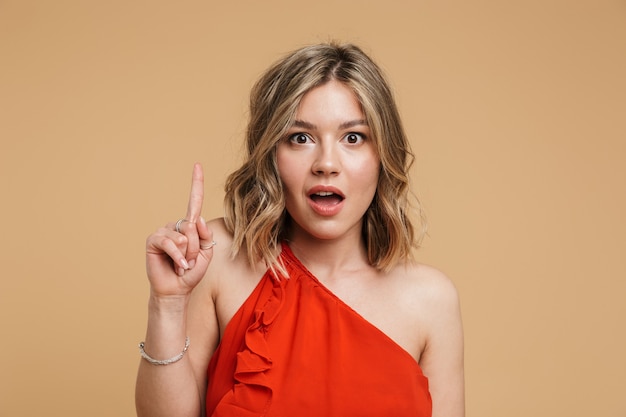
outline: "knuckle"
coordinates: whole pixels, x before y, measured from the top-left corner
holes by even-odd
[[[168,242],[171,240],[164,236],[161,236],[158,242],[158,243],[161,248],[165,248],[168,246]]]
[[[177,246],[187,245],[188,239],[185,235],[178,235],[176,238],[176,242]]]
[[[159,242],[159,238],[160,234],[158,233],[153,233],[149,235],[148,235],[145,242],[147,247],[157,246]]]

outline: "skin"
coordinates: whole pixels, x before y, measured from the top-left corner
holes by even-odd
[[[460,417],[464,416],[463,355],[463,336],[457,292],[450,280],[434,268],[415,263],[401,264],[384,274],[369,265],[361,236],[362,218],[375,193],[380,165],[362,110],[352,91],[340,82],[331,81],[305,94],[296,114],[296,122],[277,149],[277,165],[285,188],[286,206],[291,218],[288,241],[293,252],[324,285],[413,356],[429,379],[434,417]],[[148,237],[146,245],[147,270],[151,288],[145,350],[154,358],[169,358],[180,353],[186,336],[190,336],[191,346],[182,360],[167,366],[153,366],[142,360],[139,369],[136,390],[137,416],[203,416],[207,365],[228,322],[255,287],[267,268],[263,265],[249,265],[243,252],[232,260],[228,252],[232,239],[220,218],[206,224],[200,216],[203,198],[202,167],[195,165],[188,209],[180,234],[174,230],[173,222]],[[332,191],[341,194],[343,198],[323,207],[313,201],[310,195],[312,191]],[[213,239],[218,243],[214,248],[204,249]]]
[[[280,177],[284,185],[287,210],[293,220],[293,229],[289,240],[295,242],[310,237],[315,241],[324,242],[347,238],[358,246],[362,246],[360,236],[363,217],[375,194],[380,166],[380,162],[363,113],[351,90],[337,81],[331,81],[312,90],[304,96],[296,113],[294,126],[288,131],[287,138],[277,146],[277,162]],[[344,197],[340,204],[327,204],[332,207],[341,207],[336,214],[326,215],[316,212],[311,206],[314,202],[310,197],[311,192],[316,190],[334,191]]]

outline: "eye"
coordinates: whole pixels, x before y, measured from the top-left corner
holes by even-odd
[[[298,144],[304,144],[308,143],[312,140],[311,139],[307,134],[303,133],[296,133],[289,136],[288,139],[291,143]]]
[[[361,142],[365,140],[366,138],[364,134],[355,132],[352,132],[347,134],[344,138],[345,141],[350,144],[356,144]]]

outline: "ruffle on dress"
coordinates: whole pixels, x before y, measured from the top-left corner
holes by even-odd
[[[273,366],[272,356],[266,339],[272,325],[279,313],[284,303],[284,279],[276,278],[270,269],[265,274],[271,274],[270,280],[265,275],[260,284],[264,286],[261,292],[267,294],[266,301],[261,303],[262,307],[254,310],[254,319],[245,332],[243,348],[236,355],[236,361],[234,373],[235,384],[232,390],[224,396],[215,409],[213,416],[244,417],[261,416],[265,414],[272,401],[273,391],[267,373]],[[267,286],[271,284],[271,290]],[[245,408],[241,406],[245,403]]]

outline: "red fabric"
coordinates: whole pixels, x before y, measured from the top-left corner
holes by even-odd
[[[297,259],[285,243],[281,256],[289,274],[289,279],[275,279],[270,270],[266,273],[256,288],[231,320],[208,367],[207,416],[220,417],[245,417],[257,416],[280,417],[293,416],[306,417],[391,416],[431,417],[431,402],[427,379],[412,356],[325,288]]]

